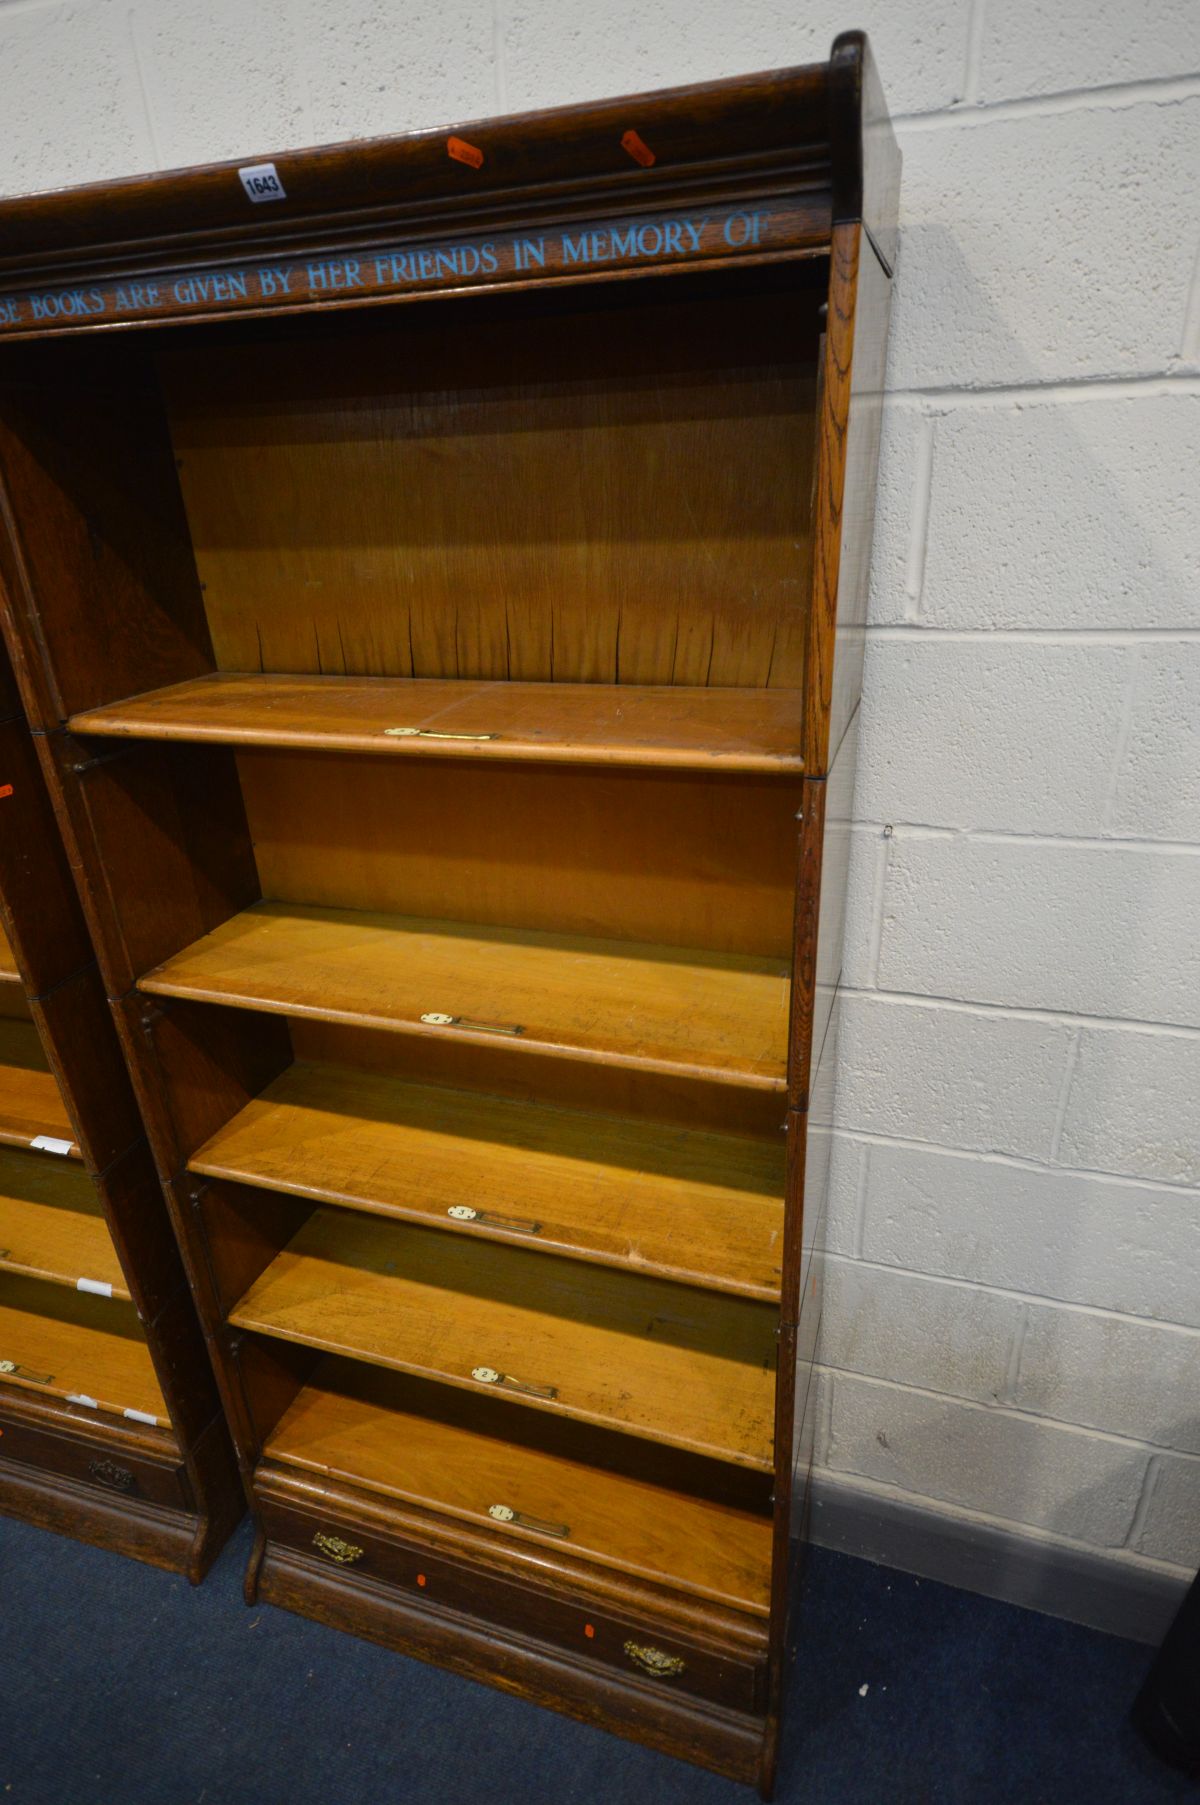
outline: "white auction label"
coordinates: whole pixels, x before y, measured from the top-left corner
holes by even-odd
[[[285,199],[286,194],[273,161],[255,165],[240,167],[238,173],[245,192],[251,202],[258,203]]]

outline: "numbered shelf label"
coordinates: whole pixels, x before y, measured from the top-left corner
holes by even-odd
[[[239,168],[238,174],[245,192],[250,201],[257,204],[286,198],[286,194],[273,161]]]

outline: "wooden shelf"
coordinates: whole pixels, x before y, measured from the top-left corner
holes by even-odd
[[[111,1296],[128,1301],[130,1296],[96,1190],[90,1178],[74,1163],[0,1148],[0,1269],[76,1289],[80,1281],[111,1286]]]
[[[779,1301],[783,1232],[784,1148],[770,1143],[403,1082],[365,1070],[298,1062],[201,1147],[189,1162],[191,1171],[379,1214],[769,1301]],[[465,1221],[452,1213],[465,1208],[479,1213]]]
[[[0,1360],[13,1363],[15,1370],[0,1372],[0,1381],[71,1400],[89,1399],[101,1409],[122,1413],[129,1409],[165,1425],[169,1418],[133,1305],[78,1293],[23,1277],[0,1275]]]
[[[569,1261],[552,1261],[524,1250],[474,1242],[339,1210],[318,1209],[229,1315],[234,1325],[629,1433],[753,1468],[771,1470],[777,1312],[771,1307]],[[546,1396],[473,1378],[477,1369],[495,1371]]]
[[[802,696],[790,689],[733,688],[234,673],[216,673],[76,715],[69,724],[75,733],[158,740],[379,753],[394,756],[536,761],[793,775],[801,774]]]
[[[785,961],[355,911],[264,902],[235,917],[140,979],[146,992],[485,1045],[496,1044],[780,1092],[785,1089],[789,977]],[[430,1022],[430,1014],[453,1018],[449,1026]]]
[[[48,1065],[38,1034],[32,1023],[18,1020],[0,1020],[0,1144],[28,1149],[36,1138],[44,1137],[69,1143],[69,1157],[78,1160],[81,1156],[61,1093]]]
[[[11,946],[1,927],[0,930],[0,985],[12,985],[21,986],[22,981]]]
[[[656,1476],[613,1470],[580,1459],[569,1437],[554,1437],[561,1425],[529,1412],[517,1426],[496,1425],[486,1403],[461,1393],[326,1358],[265,1443],[265,1458],[483,1526],[499,1538],[566,1550],[604,1566],[765,1618],[769,1610],[771,1518],[719,1497],[695,1495]],[[498,1521],[488,1513],[497,1505],[517,1513],[511,1521]]]

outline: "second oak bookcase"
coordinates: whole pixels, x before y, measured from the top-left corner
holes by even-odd
[[[0,1512],[186,1574],[194,1584],[201,1579],[244,1510],[235,1461],[206,1349],[62,844],[7,657],[0,645]]]
[[[7,629],[222,1387],[259,1533],[246,1590],[746,1779],[772,1786],[796,1541],[806,1484],[827,1136],[808,1134],[812,1078],[830,1052],[847,834],[825,831],[828,791],[851,778],[899,166],[865,39],[850,34],[821,66],[279,158],[256,172],[226,165],[0,206],[0,460],[7,520]]]

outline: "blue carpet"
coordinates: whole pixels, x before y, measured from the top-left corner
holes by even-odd
[[[250,1542],[244,1525],[202,1587],[0,1517],[0,1805],[436,1805],[478,1800],[481,1805],[751,1805],[752,1792],[586,1727],[267,1606],[246,1610],[238,1592]],[[808,1573],[803,1643],[794,1668],[778,1798],[807,1805],[1074,1805],[1132,1805],[1194,1796],[1187,1783],[1145,1751],[1125,1720],[1150,1652],[1133,1644],[824,1551],[812,1551]]]

